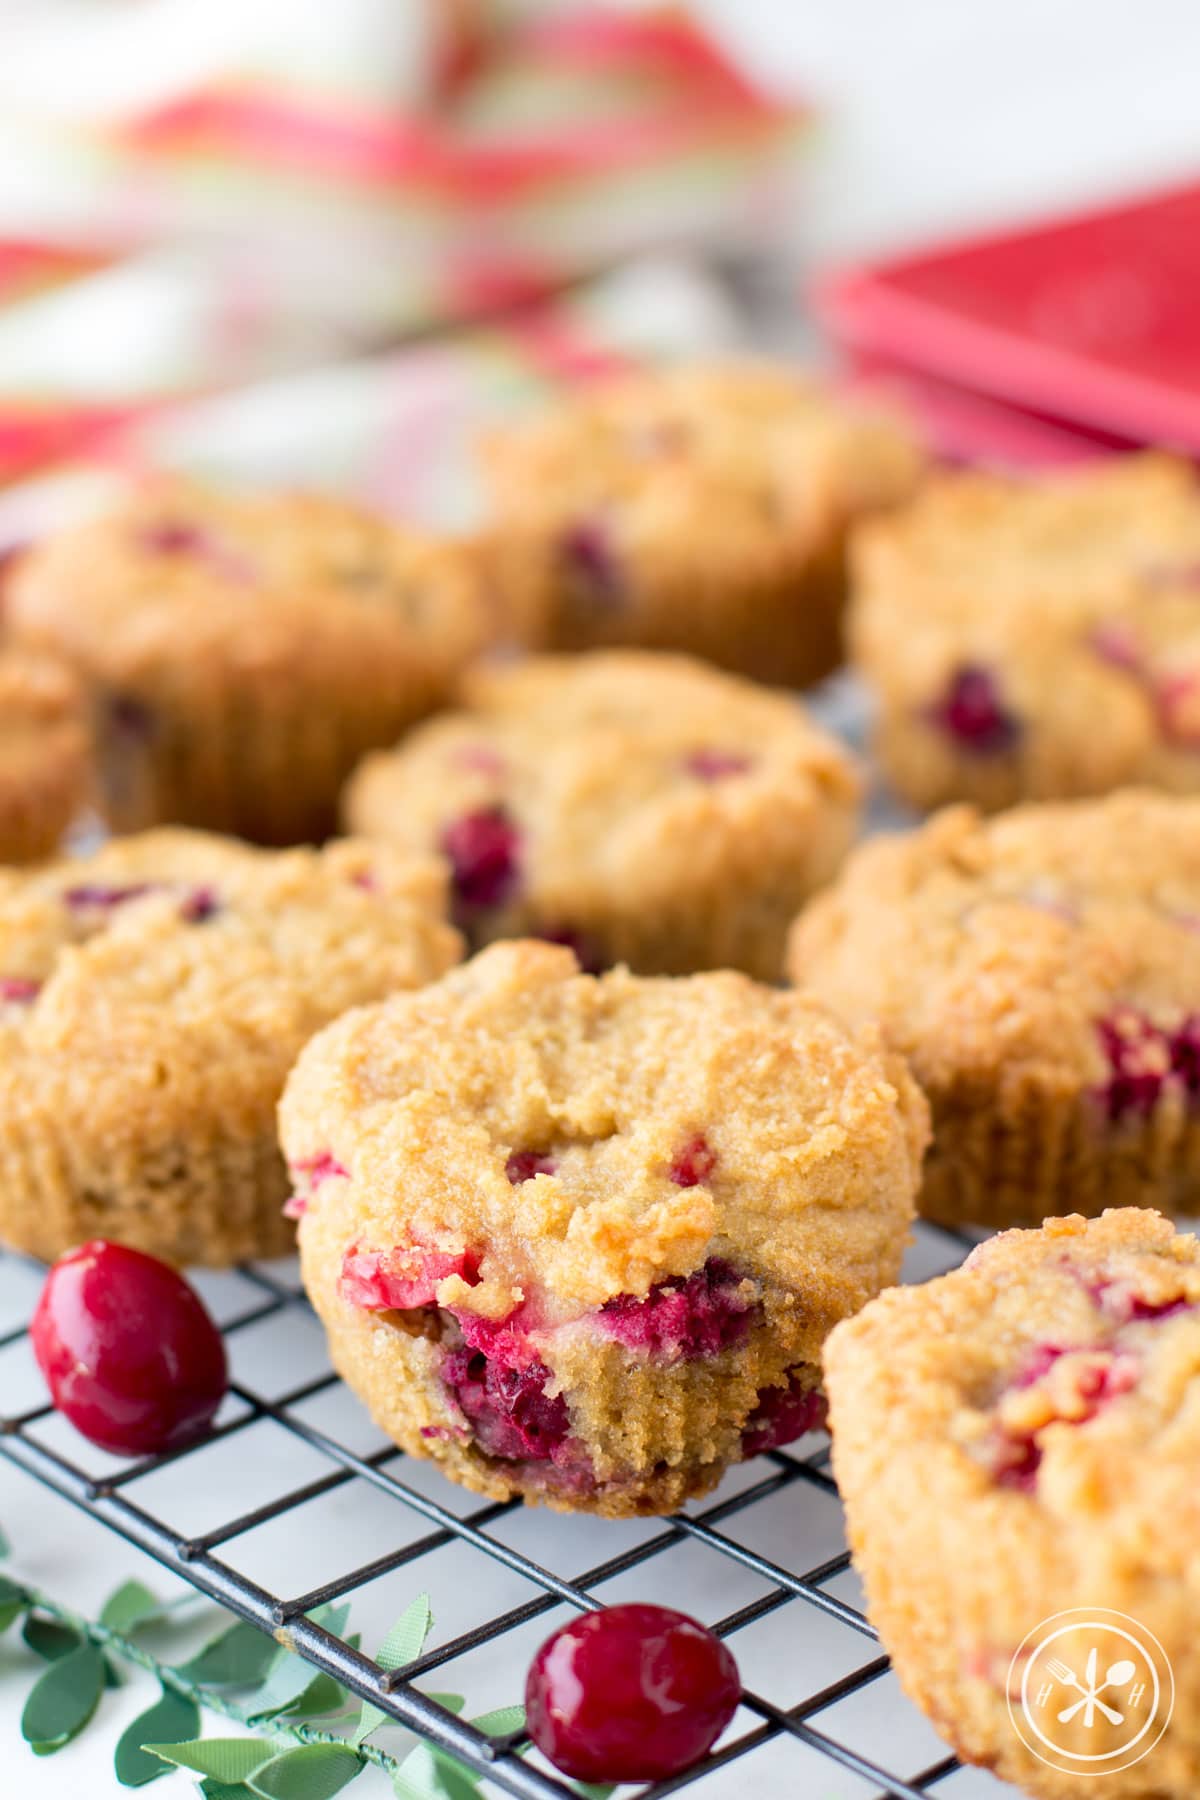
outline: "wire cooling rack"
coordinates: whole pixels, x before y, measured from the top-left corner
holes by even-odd
[[[224,1330],[234,1380],[214,1429],[198,1444],[168,1456],[120,1463],[91,1448],[46,1404],[28,1346],[28,1321],[42,1272],[17,1258],[0,1256],[0,1394],[22,1408],[0,1419],[0,1454],[247,1620],[275,1633],[286,1630],[295,1649],[415,1733],[455,1755],[504,1793],[540,1800],[573,1792],[518,1736],[488,1737],[424,1692],[428,1676],[449,1674],[482,1707],[520,1700],[525,1667],[538,1642],[575,1610],[633,1597],[671,1602],[702,1617],[732,1643],[745,1683],[743,1705],[717,1751],[683,1776],[637,1791],[656,1798],[686,1788],[702,1800],[749,1793],[837,1800],[884,1795],[901,1800],[932,1794],[957,1800],[1010,1792],[981,1773],[962,1770],[900,1694],[859,1602],[823,1435],[732,1470],[716,1494],[668,1519],[612,1522],[554,1515],[516,1503],[482,1503],[376,1435],[359,1404],[327,1366],[323,1335],[290,1265],[251,1265],[197,1281]],[[428,1590],[441,1636],[409,1666],[391,1672],[307,1616],[325,1602],[353,1597],[353,1623],[376,1643],[405,1603]],[[973,1240],[922,1224],[905,1273],[923,1279],[958,1262]]]
[[[233,1381],[215,1428],[201,1443],[168,1457],[121,1464],[94,1450],[49,1408],[28,1346],[28,1322],[42,1280],[41,1269],[0,1252],[0,1406],[0,1453],[237,1614],[270,1631],[404,1726],[485,1776],[494,1791],[540,1800],[574,1793],[518,1736],[488,1737],[430,1697],[427,1677],[462,1688],[476,1712],[521,1700],[527,1664],[541,1641],[576,1610],[636,1598],[679,1606],[730,1639],[744,1681],[743,1704],[715,1752],[683,1776],[635,1791],[647,1800],[686,1789],[702,1800],[821,1800],[1003,1800],[1014,1791],[979,1771],[961,1769],[899,1689],[863,1611],[823,1434],[732,1469],[714,1495],[667,1519],[617,1522],[553,1514],[515,1502],[485,1504],[385,1441],[329,1367],[324,1337],[291,1265],[250,1265],[224,1275],[192,1274],[225,1334]],[[426,1651],[406,1667],[390,1672],[307,1616],[326,1602],[352,1598],[350,1626],[377,1644],[406,1603],[427,1590],[436,1620]],[[853,679],[840,675],[809,698],[815,716],[858,748],[866,737],[865,698]],[[905,1267],[906,1279],[927,1279],[957,1264],[976,1239],[921,1223]],[[906,818],[879,793],[872,797],[868,828],[903,826]]]

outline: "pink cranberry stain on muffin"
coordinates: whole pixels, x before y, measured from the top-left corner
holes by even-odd
[[[9,976],[0,978],[0,1004],[29,1005],[37,998],[43,984],[40,980],[27,977]]]
[[[340,1282],[341,1293],[349,1304],[371,1310],[406,1310],[434,1305],[439,1282],[456,1275],[470,1286],[478,1280],[479,1257],[467,1250],[444,1250],[412,1243],[385,1251],[350,1250],[343,1260]]]
[[[1097,1030],[1111,1073],[1099,1095],[1109,1121],[1116,1125],[1129,1118],[1145,1120],[1152,1116],[1166,1089],[1176,1087],[1191,1105],[1200,1098],[1200,1016],[1189,1015],[1173,1030],[1162,1029],[1132,1009],[1124,1009],[1097,1022]]]
[[[349,1170],[326,1149],[312,1156],[288,1166],[294,1189],[283,1206],[284,1216],[293,1219],[299,1219],[318,1195],[323,1185],[332,1179],[349,1179]]]
[[[208,567],[222,580],[247,585],[254,583],[256,573],[253,563],[242,553],[232,547],[214,532],[197,523],[180,520],[164,519],[148,526],[140,534],[138,541],[151,554],[167,557],[186,557]]]
[[[809,1429],[819,1419],[820,1348],[831,1321],[897,1267],[924,1126],[923,1106],[902,1065],[802,998],[725,972],[679,980],[583,974],[566,950],[531,941],[494,945],[445,981],[350,1015],[314,1039],[296,1066],[279,1118],[292,1167],[329,1154],[354,1178],[325,1182],[298,1229],[305,1283],[328,1331],[334,1363],[395,1441],[477,1491],[621,1517],[667,1510],[712,1486],[729,1463]],[[849,1264],[839,1252],[848,1225],[859,1248]],[[842,1194],[829,1230],[828,1195]]]
[[[740,752],[712,747],[701,747],[690,752],[685,756],[683,766],[687,773],[704,782],[716,782],[748,773],[753,765],[753,759],[748,755]]]
[[[486,742],[468,743],[455,746],[451,761],[456,768],[501,780],[506,773],[504,758]]]
[[[1142,572],[1143,578],[1151,588],[1158,590],[1182,589],[1186,591],[1200,591],[1200,556],[1175,561],[1159,560],[1145,566]]]
[[[998,1485],[1034,1493],[1043,1454],[1041,1434],[1050,1424],[1080,1425],[1090,1420],[1109,1402],[1131,1392],[1137,1386],[1140,1370],[1136,1357],[1114,1347],[1075,1348],[1046,1344],[1035,1346],[1026,1363],[1015,1372],[1008,1389],[996,1406],[994,1434],[988,1443],[987,1462]]]
[[[1173,669],[1161,674],[1153,684],[1152,690],[1164,736],[1170,743],[1187,751],[1200,751],[1200,669]]]
[[[1042,1458],[1041,1432],[1050,1424],[1083,1424],[1095,1417],[1100,1408],[1136,1389],[1143,1369],[1139,1349],[1145,1341],[1135,1333],[1131,1339],[1122,1328],[1161,1322],[1193,1310],[1197,1303],[1184,1292],[1162,1300],[1138,1293],[1135,1274],[1119,1278],[1101,1270],[1084,1272],[1081,1283],[1113,1334],[1109,1339],[1081,1347],[1050,1343],[1037,1344],[1014,1373],[996,1408],[997,1429],[992,1445],[995,1478],[1002,1485],[1033,1493]]]
[[[117,908],[150,895],[179,892],[178,904],[180,917],[189,923],[200,924],[213,917],[221,909],[215,888],[207,884],[176,890],[166,881],[146,880],[126,884],[85,883],[74,885],[64,890],[62,899],[69,911],[82,916],[92,915],[101,917]]]
[[[1134,675],[1142,674],[1142,653],[1137,634],[1130,624],[1121,620],[1103,620],[1088,629],[1086,641],[1095,654],[1112,667]]]
[[[701,1268],[685,1278],[656,1283],[643,1298],[620,1294],[605,1302],[598,1313],[602,1330],[636,1352],[665,1361],[713,1357],[745,1341],[760,1309],[754,1281],[742,1278],[735,1269],[719,1258],[710,1258]]]

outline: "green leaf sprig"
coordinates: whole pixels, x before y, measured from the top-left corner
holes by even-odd
[[[113,1755],[116,1781],[128,1788],[145,1786],[178,1767],[196,1774],[202,1800],[331,1800],[371,1763],[389,1776],[397,1800],[478,1800],[480,1777],[442,1750],[416,1738],[396,1756],[369,1741],[380,1725],[396,1722],[374,1702],[354,1700],[341,1683],[247,1621],[228,1619],[200,1650],[180,1663],[165,1663],[139,1640],[139,1632],[178,1625],[203,1597],[192,1594],[164,1604],[139,1581],[126,1581],[108,1597],[96,1621],[87,1620],[38,1590],[0,1575],[0,1633],[21,1621],[21,1635],[28,1649],[45,1664],[25,1702],[20,1732],[35,1754],[52,1755],[88,1728],[100,1709],[104,1689],[121,1683],[120,1665],[135,1666],[158,1680],[158,1696],[121,1734]],[[434,1623],[429,1598],[421,1594],[400,1614],[374,1655],[384,1670],[403,1669],[419,1657]],[[513,1743],[524,1730],[524,1708],[511,1705],[476,1716],[471,1722],[488,1735]],[[309,1619],[357,1649],[359,1634],[345,1635],[350,1609],[346,1603],[315,1609]],[[253,1735],[224,1738],[201,1736],[205,1712],[229,1719]],[[428,1696],[456,1715],[466,1708],[462,1696],[435,1692]],[[347,1736],[311,1721],[333,1718],[354,1722]],[[604,1800],[611,1789],[581,1787],[579,1792]],[[0,1557],[8,1553],[0,1532]]]

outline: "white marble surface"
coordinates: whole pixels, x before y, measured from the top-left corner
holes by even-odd
[[[1200,13],[1189,0],[971,0],[696,0],[700,11],[752,56],[770,80],[803,84],[829,108],[814,141],[797,241],[805,265],[1058,205],[1074,198],[1144,186],[1195,169],[1200,156],[1194,73],[1200,61]],[[89,1608],[126,1573],[170,1586],[145,1559],[7,1466],[0,1464],[0,1518],[24,1576]],[[151,1697],[142,1681],[104,1698],[105,1723],[54,1758],[36,1762],[18,1740],[17,1719],[30,1678],[26,1661],[0,1643],[0,1795],[22,1800],[66,1800],[119,1793],[109,1761],[119,1730]],[[302,1542],[295,1525],[263,1532],[242,1548],[251,1571],[287,1587],[306,1586],[354,1546],[365,1558],[395,1541],[395,1508],[354,1487],[310,1510]],[[401,1572],[365,1591],[354,1607],[371,1644],[422,1580],[431,1583],[442,1633],[525,1596],[524,1585],[471,1554],[440,1552],[415,1572]],[[261,1497],[316,1471],[270,1428],[255,1428],[209,1462],[211,1486],[166,1477],[159,1500],[200,1524],[227,1511],[229,1490]],[[814,1629],[795,1603],[738,1639],[747,1678],[783,1698],[807,1677],[834,1675],[859,1648],[842,1626]],[[685,1546],[609,1590],[674,1600],[714,1618],[760,1591],[706,1551]],[[913,1769],[937,1756],[936,1740],[888,1682],[844,1709],[836,1725]],[[575,1573],[650,1527],[600,1525],[529,1514],[505,1522],[504,1532],[562,1573]],[[841,1528],[833,1506],[797,1491],[756,1516],[756,1542],[785,1562],[838,1548]],[[754,1763],[754,1788],[763,1799],[855,1800],[871,1790],[826,1765],[777,1749]],[[323,1354],[314,1329],[297,1320],[285,1335],[261,1333],[237,1346],[256,1380],[281,1387]],[[541,1623],[508,1641],[502,1656],[476,1655],[462,1675],[478,1708],[518,1696],[517,1661],[546,1629]],[[955,1800],[979,1800],[1002,1791],[988,1778],[966,1773],[937,1790]],[[32,1379],[11,1355],[0,1366],[7,1408],[13,1386]],[[708,1800],[745,1790],[728,1777],[703,1789]],[[371,1772],[354,1789],[365,1800],[388,1790]],[[162,1784],[164,1797],[191,1791],[181,1775]],[[459,1504],[452,1490],[430,1475],[443,1501]]]

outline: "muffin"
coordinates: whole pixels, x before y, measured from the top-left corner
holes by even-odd
[[[20,558],[8,582],[5,607],[13,640],[53,650],[73,664],[94,694],[105,796],[110,822],[121,831],[171,821],[226,831],[275,845],[323,837],[333,828],[339,786],[365,750],[388,742],[443,701],[459,667],[483,646],[493,628],[480,567],[471,548],[399,528],[332,499],[293,495],[235,497],[165,480],[137,494],[119,511],[48,540]]]
[[[1094,1219],[1049,1219],[1040,1231],[1011,1231],[977,1248],[962,1268],[922,1287],[892,1289],[831,1334],[825,1356],[836,1474],[871,1615],[905,1688],[965,1761],[982,1764],[1041,1800],[1076,1800],[1089,1773],[1108,1800],[1193,1800],[1200,1782],[1200,1646],[1194,1626],[1200,1595],[1200,1254],[1196,1241],[1153,1212],[1125,1209]],[[1080,1704],[1089,1684],[1097,1689],[1101,1706]]]
[[[592,389],[540,417],[497,432],[484,447],[495,563],[505,587],[524,597],[522,611],[541,617],[548,647],[572,649],[625,645],[690,652],[737,672],[783,684],[802,685],[819,679],[840,661],[846,533],[855,518],[908,496],[921,472],[924,457],[899,419],[822,389],[789,366],[747,361],[644,372]]]
[[[853,591],[849,630],[852,659],[878,698],[877,753],[895,790],[921,808],[962,798],[990,810],[1024,800],[1098,796],[1124,784],[1143,783],[1176,792],[1200,792],[1200,493],[1192,466],[1159,453],[1116,458],[1069,474],[1018,480],[983,474],[947,474],[930,481],[910,506],[862,526],[852,548]]]
[[[788,924],[798,905],[833,874],[855,835],[860,779],[848,754],[810,721],[797,702],[682,658],[646,652],[612,652],[477,669],[463,683],[465,710],[444,715],[415,731],[396,751],[370,756],[349,785],[344,811],[350,830],[415,851],[439,850],[451,860],[457,919],[475,946],[499,937],[542,936],[569,944],[591,971],[621,961],[644,973],[681,973],[727,965],[768,980],[779,979]]]
[[[340,1373],[392,1439],[477,1493],[614,1516],[664,1512],[711,1488],[732,1461],[789,1442],[822,1420],[818,1359],[827,1330],[897,1275],[927,1123],[924,1104],[899,1060],[880,1056],[870,1033],[856,1040],[810,1002],[727,971],[679,979],[583,974],[567,948],[522,941],[493,946],[431,988],[350,1013],[312,1040],[289,1079],[281,1108],[281,1140],[298,1185],[302,1273]]]
[[[967,807],[948,809],[915,833],[870,841],[853,855],[840,880],[796,922],[789,948],[789,974],[853,1024],[878,1020],[889,1046],[904,1053],[932,1106],[934,1136],[918,1207],[926,1216],[948,1223],[1031,1224],[1059,1211],[1098,1213],[1108,1204],[1154,1204],[1185,1212],[1200,1204],[1200,801],[1132,790],[1098,801],[1022,807],[988,821]]]
[[[80,685],[63,664],[46,656],[0,650],[0,863],[24,863],[46,857],[56,849],[66,829],[90,797],[92,777],[91,738],[86,698]]]
[[[274,1130],[274,1110],[289,1068],[307,1038],[348,1007],[439,976],[458,957],[459,937],[444,921],[444,872],[438,863],[414,862],[378,846],[338,842],[321,851],[264,852],[204,834],[165,830],[107,844],[93,855],[26,872],[0,872],[0,1240],[46,1260],[93,1236],[116,1240],[178,1263],[220,1264],[288,1250],[295,1234],[280,1212],[290,1189]]]

